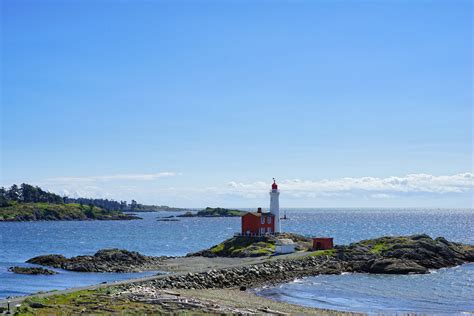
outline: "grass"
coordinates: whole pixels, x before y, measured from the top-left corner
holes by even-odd
[[[256,248],[254,249],[247,249],[250,255],[270,255],[274,253],[275,251],[275,245],[270,243],[257,243]]]
[[[210,250],[212,253],[216,253],[217,254],[223,251],[224,249],[224,243],[220,243],[222,244],[219,244],[211,248]]]
[[[117,314],[133,314],[137,315],[150,314],[161,314],[166,312],[159,305],[153,304],[149,304],[138,302],[133,302],[127,299],[115,297],[111,295],[115,291],[113,287],[94,290],[83,290],[59,295],[55,295],[47,297],[35,297],[26,299],[18,309],[16,315],[26,316],[33,315],[61,315],[84,314],[90,315]]]
[[[414,245],[415,241],[403,236],[398,237],[384,237],[373,239],[360,241],[354,245],[362,245],[368,248],[370,253],[377,254],[382,254],[386,251],[392,249],[396,245],[397,247],[406,246],[410,247]]]
[[[219,256],[224,256],[237,257],[245,253],[246,254],[251,256],[266,255],[273,254],[275,249],[275,245],[273,241],[268,241],[268,239],[264,237],[259,238],[239,237],[233,237],[211,248],[210,251],[215,254]]]
[[[389,249],[390,248],[389,245],[383,242],[380,242],[376,244],[370,249],[370,252],[376,254],[380,254],[384,252],[384,251]]]
[[[317,256],[315,257],[322,256],[331,256],[335,255],[336,251],[335,249],[328,249],[326,250],[318,250],[310,253],[309,256]]]

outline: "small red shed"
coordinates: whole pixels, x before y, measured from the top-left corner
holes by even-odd
[[[333,238],[329,237],[314,237],[313,240],[313,250],[321,250],[332,249],[333,247]]]
[[[267,233],[275,233],[275,215],[270,213],[263,213],[261,208],[258,208],[258,212],[250,212],[242,216],[242,235],[263,235]]]

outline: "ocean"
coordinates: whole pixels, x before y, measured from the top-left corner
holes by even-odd
[[[29,266],[23,262],[34,256],[54,253],[69,256],[92,254],[103,248],[120,248],[157,256],[163,255],[178,256],[212,246],[231,236],[240,229],[240,218],[182,218],[176,222],[156,222],[157,217],[178,214],[169,212],[154,213],[138,213],[144,220],[122,221],[92,221],[0,222],[0,298],[30,294],[40,291],[57,290],[148,275],[154,272],[121,274],[113,273],[80,273],[57,270],[60,274],[49,276],[16,275],[8,271],[8,267],[16,265]],[[438,270],[426,275],[389,276],[385,275],[350,274],[310,277],[274,287],[256,289],[256,294],[279,300],[314,307],[373,313],[416,312],[437,314],[474,312],[474,263],[454,268]],[[337,245],[385,235],[403,235],[425,233],[433,237],[444,236],[449,240],[474,244],[474,211],[470,209],[343,209],[287,209],[288,220],[281,221],[283,230],[313,236],[332,236]]]

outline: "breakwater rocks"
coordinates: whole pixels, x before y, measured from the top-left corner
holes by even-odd
[[[126,250],[116,249],[105,249],[97,251],[93,256],[76,256],[78,257],[67,258],[61,255],[48,255],[35,257],[26,261],[30,263],[73,271],[84,272],[137,272],[149,270],[157,270],[157,265],[168,257],[158,257],[146,256],[136,252],[131,252]]]
[[[182,275],[173,275],[150,281],[121,286],[122,291],[133,293],[146,289],[199,289],[222,288],[253,287],[290,281],[296,278],[321,274],[338,274],[345,270],[345,264],[328,256],[309,256],[300,259],[282,260],[273,260],[259,264],[254,265],[211,270],[206,272],[194,273],[189,273]]]

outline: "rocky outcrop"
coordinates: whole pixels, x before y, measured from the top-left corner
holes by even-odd
[[[348,263],[351,271],[358,272],[399,274],[416,273],[426,273],[430,269],[436,269],[455,266],[467,262],[474,262],[474,246],[451,242],[442,237],[433,239],[427,235],[423,234],[421,235],[390,237],[385,237],[362,241],[345,246],[336,246],[335,256],[338,260],[343,261]]]
[[[336,246],[333,250],[313,252],[314,255],[325,255],[329,254],[339,261],[347,263],[349,271],[358,272],[395,274],[420,273],[426,273],[430,269],[435,269],[453,266],[474,261],[474,255],[473,246],[448,241],[442,237],[433,239],[426,234],[408,236],[394,236],[365,240],[345,246]],[[312,246],[311,239],[300,235],[289,233],[283,233],[279,235],[255,237],[234,237],[210,248],[194,253],[188,254],[188,256],[223,257],[252,257],[273,255],[275,242],[279,238],[291,239],[295,242],[297,250],[308,251]]]
[[[52,267],[57,268],[62,268],[63,264],[67,263],[70,259],[67,258],[62,255],[58,255],[52,254],[51,255],[47,255],[35,257],[28,260],[25,262],[29,263]]]
[[[35,267],[23,267],[16,266],[8,268],[8,271],[18,274],[40,275],[52,275],[57,274],[57,272],[47,269]]]
[[[85,272],[136,272],[148,270],[156,270],[156,266],[166,257],[158,257],[146,256],[136,252],[131,252],[126,250],[116,249],[104,249],[98,251],[92,256],[80,256],[69,258],[67,258],[61,255],[48,255],[35,257],[28,260],[27,263],[30,263],[59,268],[72,271]]]
[[[306,251],[311,249],[312,245],[312,239],[304,236],[292,233],[280,233],[275,235],[268,235],[256,237],[252,237],[238,236],[230,238],[208,249],[202,250],[198,252],[188,254],[187,256],[221,257],[255,257],[272,255],[275,250],[275,243],[277,239],[291,239],[295,244],[295,249],[299,251]]]

